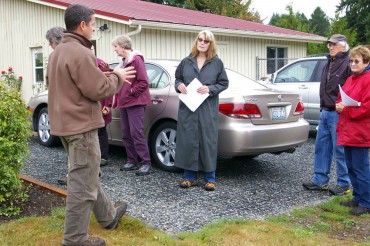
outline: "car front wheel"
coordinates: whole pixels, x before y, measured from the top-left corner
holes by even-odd
[[[40,144],[49,147],[57,145],[60,141],[59,137],[51,135],[50,132],[50,125],[49,121],[48,110],[47,108],[44,108],[40,110],[38,117],[38,127],[37,131],[38,133],[38,137]]]
[[[152,155],[152,159],[157,166],[164,170],[172,172],[178,172],[182,170],[174,166],[175,157],[176,151],[176,129],[177,127],[175,122],[164,122],[157,128],[152,136],[150,143],[150,147]]]

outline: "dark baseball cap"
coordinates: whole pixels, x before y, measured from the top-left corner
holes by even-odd
[[[337,43],[342,41],[347,42],[347,40],[346,36],[339,34],[334,34],[327,42],[327,43],[331,42],[332,43]]]

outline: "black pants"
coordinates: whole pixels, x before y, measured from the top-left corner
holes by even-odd
[[[101,154],[101,158],[107,160],[108,160],[109,154],[108,133],[107,135],[107,133],[106,124],[105,126],[98,129],[99,144],[100,146]]]

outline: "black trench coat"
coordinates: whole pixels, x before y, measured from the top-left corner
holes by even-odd
[[[218,107],[219,101],[218,94],[227,88],[229,83],[227,75],[222,61],[216,56],[210,60],[205,62],[201,70],[198,69],[196,57],[188,56],[182,60],[176,70],[175,77],[176,77],[175,88],[179,94],[178,87],[183,82],[187,87],[195,77],[204,85],[208,86],[210,95],[200,106],[194,113],[184,104],[180,100],[179,104],[177,130],[176,147],[175,166],[186,170],[212,172],[216,170],[217,162],[218,128]]]

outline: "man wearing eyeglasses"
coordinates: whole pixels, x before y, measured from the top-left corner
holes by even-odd
[[[347,78],[352,74],[349,65],[349,46],[347,42],[347,38],[343,35],[339,34],[334,34],[327,42],[327,46],[329,50],[328,61],[326,66],[323,71],[320,87],[320,115],[318,128],[315,145],[314,168],[314,175],[311,180],[302,184],[307,190],[315,190],[328,191],[334,195],[342,195],[350,193],[350,181],[344,155],[344,147],[336,145],[337,140],[336,127],[339,117],[335,109],[335,103],[338,97],[339,85],[343,86]],[[336,171],[337,175],[336,186],[329,188],[330,172],[333,155],[337,165]]]

